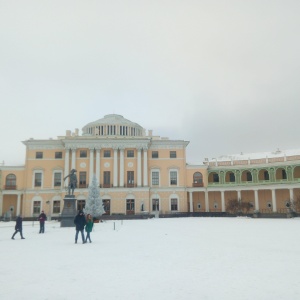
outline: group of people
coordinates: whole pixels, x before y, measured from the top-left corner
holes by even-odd
[[[21,213],[17,218],[16,220],[15,231],[11,238],[11,239],[15,239],[14,238],[17,233],[20,233],[21,239],[25,239],[23,236],[22,223],[23,219]],[[44,233],[45,231],[45,222],[47,219],[47,217],[43,210],[38,218],[38,220],[40,224],[40,228],[39,233]]]
[[[82,244],[87,243],[88,239],[91,244],[92,240],[91,242],[90,232],[91,234],[93,227],[93,219],[91,215],[92,214],[87,214],[87,216],[86,218],[82,210],[80,210],[76,216],[74,220],[74,223],[76,227],[75,242],[76,243],[77,243],[79,232],[81,233],[82,240]],[[86,238],[84,234],[84,233],[84,229],[86,232]]]
[[[92,232],[93,226],[93,219],[91,214],[87,214],[86,218],[82,210],[80,210],[74,219],[75,228],[76,230],[75,239],[75,243],[77,243],[79,232],[81,233],[82,241],[83,243],[87,243],[87,241],[92,242],[91,240],[90,233]],[[23,235],[22,224],[23,219],[21,213],[17,218],[16,220],[15,231],[11,238],[11,239],[15,239],[14,238],[17,233],[20,233],[21,239],[25,239]],[[43,210],[38,218],[40,225],[40,229],[39,233],[44,233],[45,231],[45,222],[47,219],[47,217]],[[86,232],[86,237],[85,237],[84,233],[84,229]]]

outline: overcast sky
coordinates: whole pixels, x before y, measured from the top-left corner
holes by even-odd
[[[0,0],[0,55],[1,131],[0,162],[4,161],[6,165],[25,164],[25,146],[20,142],[30,138],[41,139],[55,138],[69,130],[80,129],[88,123],[100,119],[106,114],[117,113],[158,135],[190,141],[187,152],[187,162],[201,164],[205,157],[212,158],[227,154],[272,151],[278,149],[299,149],[300,75],[300,0],[283,0],[228,0],[224,1],[204,0],[96,0],[20,1]]]

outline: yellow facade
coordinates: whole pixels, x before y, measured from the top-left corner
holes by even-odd
[[[112,114],[84,126],[82,136],[77,129],[74,133],[67,131],[65,136],[60,136],[56,139],[42,140],[31,139],[23,142],[27,146],[24,166],[1,166],[0,215],[7,217],[14,217],[21,212],[25,218],[36,217],[42,209],[53,218],[59,217],[62,211],[67,182],[63,178],[68,175],[71,169],[76,169],[78,182],[75,194],[78,209],[82,208],[88,196],[88,186],[95,174],[102,198],[108,215],[130,215],[153,214],[190,214],[225,213],[230,199],[241,199],[252,204],[250,212],[286,212],[287,202],[297,198],[300,192],[300,151],[271,153],[269,159],[263,154],[259,157],[229,157],[211,161],[207,160],[201,165],[187,165],[186,160],[186,148],[190,142],[182,140],[171,140],[152,135],[151,131],[147,134],[141,126],[123,118],[122,116]]]

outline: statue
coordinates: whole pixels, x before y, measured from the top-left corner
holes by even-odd
[[[74,191],[76,187],[77,189],[77,177],[75,173],[76,171],[77,170],[73,169],[69,172],[71,173],[65,177],[64,178],[64,182],[66,178],[69,177],[68,194],[69,195],[71,195],[70,192],[72,189],[72,195],[74,195]]]

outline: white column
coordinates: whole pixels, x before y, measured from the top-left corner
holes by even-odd
[[[189,194],[189,198],[190,212],[193,212],[193,194],[190,190]]]
[[[92,183],[92,181],[94,173],[94,148],[90,148],[90,159],[89,163],[90,161],[89,170],[89,185],[93,184]]]
[[[21,195],[19,194],[18,193],[17,202],[17,210],[16,208],[17,217],[20,213],[20,201],[21,203],[20,199]]]
[[[209,203],[208,192],[209,191],[205,190],[205,211],[208,212],[209,212]]]
[[[274,189],[270,190],[272,191],[272,204],[273,212],[277,212],[276,197],[276,190]]]
[[[237,191],[238,199],[239,200],[241,200],[241,191],[239,190]]]
[[[259,205],[258,194],[258,190],[254,190],[255,202],[255,210],[259,211]]]
[[[225,204],[224,191],[221,191],[221,202],[222,212],[225,212]]]
[[[289,189],[290,201],[292,203],[294,203],[294,198],[293,189],[291,188]]]
[[[124,187],[124,149],[121,148],[120,151],[120,179],[119,181],[120,187]]]
[[[69,176],[69,148],[66,148],[65,151],[65,165],[64,176],[65,178],[68,174]]]
[[[147,152],[147,148],[145,148],[143,149],[144,155],[144,168],[143,172],[144,171],[143,177],[144,183],[143,181],[143,186],[148,186],[148,163]]]
[[[137,185],[139,188],[142,184],[142,172],[141,155],[141,148],[138,148],[137,151]]]
[[[100,186],[100,181],[101,183],[100,178],[100,148],[97,148],[96,151],[96,171],[97,185]]]
[[[2,216],[3,212],[3,195],[1,191],[0,193],[0,216]]]
[[[75,169],[76,165],[76,148],[72,148],[72,155],[71,168],[74,169]]]
[[[114,177],[113,186],[116,187],[118,186],[118,165],[117,158],[118,150],[116,147],[114,150]]]

